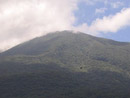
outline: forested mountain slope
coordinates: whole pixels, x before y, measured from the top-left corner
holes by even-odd
[[[118,42],[111,40],[96,37],[82,33],[73,33],[70,31],[65,31],[61,32],[57,32],[33,39],[27,42],[21,44],[0,54],[0,98],[130,98],[130,93],[129,95],[130,87],[130,43]]]

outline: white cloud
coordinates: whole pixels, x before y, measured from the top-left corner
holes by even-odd
[[[100,9],[96,9],[95,13],[97,14],[104,13],[106,13],[104,12],[108,9],[106,8],[98,8]]]
[[[125,5],[124,4],[123,2],[118,2],[120,1],[111,3],[111,6],[114,8],[118,8]]]
[[[108,17],[104,16],[103,19],[96,19],[96,22],[95,20],[89,28],[89,31],[92,32],[98,32],[96,33],[103,32],[105,33],[110,32],[116,32],[124,27],[129,26],[130,26],[130,16],[129,18],[130,14],[130,8],[125,9],[121,10],[122,11],[114,15],[106,16]]]
[[[76,3],[77,5],[77,0],[0,0],[0,28],[1,26],[0,33],[0,43],[1,45],[0,50],[4,50],[15,45],[30,39],[35,37],[38,36],[46,34],[48,32],[56,31],[58,30],[62,30],[71,29],[73,22],[74,24],[75,18],[72,12],[77,8]]]
[[[111,33],[109,32],[115,33],[119,31],[121,29],[127,26],[130,26],[130,16],[129,18],[130,14],[130,8],[126,8],[128,9],[122,9],[121,12],[117,13],[118,14],[108,16],[104,16],[103,19],[96,19],[95,22],[94,20],[90,26],[86,23],[83,24],[79,26],[74,28],[76,31],[80,31],[85,32],[92,35],[97,35],[101,33],[101,32],[104,33]]]

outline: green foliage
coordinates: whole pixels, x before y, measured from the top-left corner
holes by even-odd
[[[82,33],[74,34],[69,31],[63,31],[61,34],[61,32],[53,34],[49,34],[45,36],[36,38],[32,40],[25,43],[19,45],[1,54],[0,55],[0,98],[130,98],[130,93],[129,95],[130,87],[130,47],[130,43],[123,43],[105,39],[95,37]]]

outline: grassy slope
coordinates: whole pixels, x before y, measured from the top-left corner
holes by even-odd
[[[50,34],[44,37],[37,38],[22,44],[13,48],[6,52],[1,54],[0,63],[0,92],[1,98],[37,98],[35,97],[42,98],[87,98],[102,98],[129,98],[130,96],[129,92],[130,72],[130,43],[123,43],[117,42],[110,40],[98,38],[88,35],[80,33],[80,34],[67,33],[65,30],[63,33]]]
[[[49,35],[38,38],[32,40],[15,47],[4,53],[1,55],[7,55],[11,57],[6,57],[5,60],[1,59],[2,63],[4,60],[7,61],[22,62],[26,64],[41,63],[45,64],[49,62],[61,63],[59,65],[79,71],[87,71],[90,69],[97,68],[103,70],[107,70],[116,72],[120,72],[124,73],[124,72],[129,75],[130,69],[130,44],[128,43],[123,43],[117,42],[110,40],[98,38],[88,35],[80,33],[81,34],[74,34],[69,32],[64,31],[63,33],[49,34]],[[78,69],[82,68],[82,70]]]

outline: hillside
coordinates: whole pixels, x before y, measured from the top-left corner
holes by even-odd
[[[59,32],[48,34],[48,35],[36,38],[29,41],[21,44],[0,54],[0,98],[130,98],[130,93],[129,95],[130,87],[130,43],[121,42],[117,42],[112,40],[100,38],[89,35],[82,33],[73,33],[70,31],[62,31],[64,32]]]

